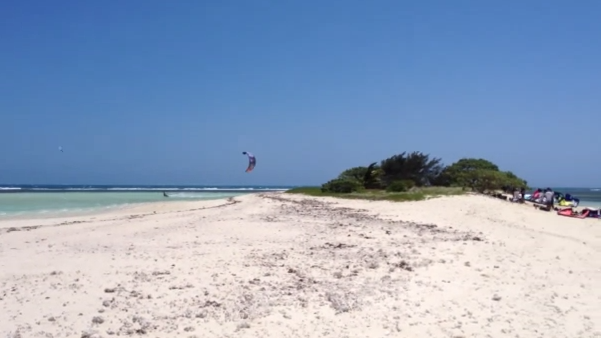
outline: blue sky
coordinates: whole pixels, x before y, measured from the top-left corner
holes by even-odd
[[[484,157],[538,185],[573,186],[601,186],[599,140],[601,93],[600,1],[368,1],[226,1],[159,0],[97,1],[4,1],[0,1],[0,183],[130,184],[320,184],[346,168],[370,163],[404,151],[423,150],[450,163],[462,157]],[[252,174],[243,173],[247,162],[241,151],[255,152],[259,163]]]

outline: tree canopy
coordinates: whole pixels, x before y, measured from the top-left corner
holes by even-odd
[[[416,186],[430,185],[443,170],[443,166],[440,158],[432,158],[428,155],[420,152],[413,152],[408,154],[404,152],[386,159],[382,160],[380,166],[383,173],[382,179],[386,185],[390,184],[395,181],[406,180],[413,181]]]
[[[322,191],[337,192],[351,192],[363,189],[385,189],[389,191],[397,191],[405,189],[410,189],[414,186],[454,186],[467,188],[477,191],[482,191],[501,189],[506,187],[527,188],[527,182],[510,171],[501,171],[497,165],[487,160],[480,158],[463,158],[447,166],[442,165],[442,160],[420,152],[415,151],[410,153],[404,152],[394,155],[379,162],[374,162],[366,166],[359,166],[345,170],[335,179],[330,181],[322,186]]]
[[[349,180],[358,182],[363,188],[367,189],[371,189],[380,188],[380,182],[381,170],[377,162],[372,162],[369,166],[365,167],[361,166],[348,169],[344,171],[339,175],[337,179],[344,180]]]

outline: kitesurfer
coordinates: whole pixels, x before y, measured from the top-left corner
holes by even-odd
[[[256,165],[256,159],[254,155],[248,152],[245,151],[241,154],[249,156],[248,157],[249,163],[247,168],[246,171],[247,173],[252,171]]]

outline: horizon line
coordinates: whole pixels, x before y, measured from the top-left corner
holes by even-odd
[[[267,187],[271,186],[275,187],[280,186],[289,187],[312,186],[312,185],[302,185],[268,184],[105,184],[87,183],[83,184],[63,183],[4,183],[0,182],[0,187],[5,186],[25,186],[23,185],[34,186],[32,185],[41,186],[45,185],[48,186],[129,186],[133,187],[142,186],[166,186],[164,187],[173,186],[205,187],[216,186],[228,187],[245,186],[263,186]]]
[[[275,187],[317,187],[322,185],[320,184],[245,184],[105,184],[87,183],[83,184],[63,183],[4,183],[0,182],[0,187],[5,186],[39,185],[54,186],[126,186],[130,187],[153,186],[165,187],[174,186],[201,187],[209,187],[213,186],[218,187],[242,187],[246,186],[248,187],[252,186]],[[560,186],[546,185],[546,187],[559,188],[586,189],[601,189],[601,187],[569,186]],[[535,185],[538,186],[545,186],[543,185]]]

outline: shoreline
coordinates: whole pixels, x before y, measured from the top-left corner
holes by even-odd
[[[205,198],[201,197],[177,198],[177,196],[172,199],[163,198],[159,200],[109,204],[104,206],[86,207],[71,210],[57,209],[46,209],[16,212],[11,212],[0,214],[0,221],[7,220],[41,219],[54,218],[68,218],[82,216],[88,216],[118,211],[124,209],[134,208],[146,205],[168,203],[168,204],[179,203],[191,203],[207,201],[224,200],[233,197],[245,196],[251,194],[261,193],[263,192],[241,191],[209,191],[208,194],[236,194],[231,196],[225,196]],[[93,193],[137,193],[140,191],[102,191]],[[56,193],[63,193],[63,191],[45,191],[41,192],[32,192],[41,194]],[[182,193],[204,193],[204,191],[182,191]],[[70,191],[69,193],[88,193],[91,191]],[[272,191],[267,191],[268,193],[272,192],[279,193],[279,189]],[[152,191],[156,193],[160,193],[160,191]],[[28,191],[23,193],[33,193]]]
[[[273,192],[283,192],[290,189],[267,189],[239,188],[209,188],[187,189],[170,188],[160,189],[119,189],[112,188],[108,189],[23,189],[25,190],[17,189],[0,190],[0,194],[11,194],[34,193],[38,194],[53,193],[159,193],[163,192],[200,193],[250,193]]]
[[[501,200],[475,195],[450,196],[416,202],[363,201],[279,193],[250,194],[223,200],[195,201],[176,203],[152,203],[102,215],[46,220],[0,221],[0,228],[19,225],[22,231],[0,232],[0,336],[80,337],[142,335],[150,337],[328,337],[333,336],[379,338],[387,336],[429,337],[590,337],[601,334],[601,290],[597,287],[601,274],[597,263],[601,257],[601,229],[597,220],[570,219]]]
[[[34,215],[24,215],[17,217],[0,217],[0,234],[11,228],[18,229],[12,231],[30,230],[48,226],[53,223],[55,226],[86,223],[94,221],[101,221],[104,219],[113,219],[121,217],[138,217],[141,215],[149,215],[177,213],[218,207],[238,203],[237,198],[242,198],[250,193],[231,197],[214,199],[187,201],[166,201],[146,202],[136,203],[86,212],[65,214],[61,215],[47,215],[40,217],[34,217]],[[31,223],[36,223],[36,225],[31,225]]]
[[[6,212],[0,215],[0,221],[35,219],[47,219],[51,218],[55,219],[67,217],[68,218],[83,216],[90,216],[117,211],[146,204],[161,203],[170,203],[189,202],[184,198],[172,200],[162,200],[124,203],[119,203],[102,206],[77,208],[73,210],[45,209],[16,212]],[[240,193],[233,196],[225,196],[217,198],[199,198],[190,197],[191,202],[196,202],[225,199],[231,197],[242,196],[250,194],[275,193],[284,193],[290,189],[272,188],[262,188],[255,190],[250,190],[254,188],[215,188],[216,190],[210,190],[214,188],[193,188],[199,190],[186,190],[179,188],[171,188],[164,191],[183,193],[205,193],[209,194],[230,193]],[[43,194],[62,193],[119,193],[159,193],[163,190],[151,189],[153,190],[138,190],[136,188],[132,190],[35,190],[19,190],[7,192],[7,194],[18,193],[16,194],[27,193]],[[585,208],[601,209],[601,201],[593,201],[581,200],[579,206],[574,208],[579,210]],[[428,198],[437,198],[445,195],[433,196]],[[0,190],[0,194],[5,193]],[[566,208],[564,207],[555,206],[561,208]]]
[[[95,219],[103,217],[120,216],[124,214],[134,214],[154,212],[157,210],[160,212],[180,212],[192,210],[196,210],[205,206],[212,206],[216,204],[211,202],[222,202],[233,201],[246,196],[253,195],[280,195],[285,193],[285,191],[274,190],[262,192],[245,193],[233,196],[211,199],[185,200],[165,200],[114,205],[81,211],[68,211],[64,212],[60,211],[43,213],[35,212],[26,213],[18,215],[0,215],[0,233],[4,230],[10,227],[3,225],[7,222],[16,223],[23,223],[36,222],[44,224],[53,221],[61,222],[61,220],[77,221],[82,218],[90,218]],[[434,199],[454,197],[441,195],[432,197],[421,201],[387,201],[391,203],[411,203],[422,202]],[[529,200],[524,204],[511,203],[507,201],[510,205],[533,207],[537,205]],[[573,208],[579,211],[585,208],[594,208],[593,206],[580,204]],[[477,196],[489,198],[491,196],[473,193],[467,193],[462,196]],[[383,202],[364,199],[356,199],[356,201],[368,203],[377,202]],[[325,199],[340,200],[336,197],[316,197]],[[300,196],[308,198],[313,197],[301,194],[296,197]],[[560,209],[569,207],[555,206]],[[556,215],[555,211],[548,214]],[[507,195],[509,199],[512,196]]]

